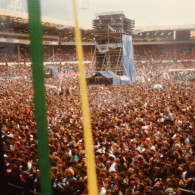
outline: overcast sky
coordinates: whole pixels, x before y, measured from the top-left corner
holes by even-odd
[[[195,24],[195,0],[77,0],[79,15],[80,25],[91,26],[92,21],[95,17],[95,13],[107,12],[114,11],[122,11],[128,18],[136,20],[135,21],[136,26],[143,26],[166,25],[180,25]],[[68,21],[73,21],[72,4],[72,0],[41,0],[42,10],[42,15],[49,17],[56,18]],[[0,0],[0,5],[2,8],[6,8],[12,0]],[[25,8],[26,6],[26,0],[21,0]],[[18,1],[14,0],[12,1]]]

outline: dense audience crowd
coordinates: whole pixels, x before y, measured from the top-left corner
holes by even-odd
[[[164,60],[170,61],[173,60],[173,52],[171,47],[166,49],[160,46],[137,46],[137,48],[135,50],[135,60],[137,61],[141,61],[158,62],[162,62]]]
[[[182,62],[186,67],[186,68],[190,68],[193,60],[195,60],[195,51],[193,46],[177,46],[176,50],[174,55],[174,48],[169,46],[169,48],[161,46],[139,46],[139,45],[134,47],[135,54],[134,57],[136,62],[160,63],[166,62],[171,63],[176,62],[176,59]],[[73,46],[44,46],[44,62],[56,62],[75,61],[77,60],[76,55],[76,48]],[[14,63],[18,64],[19,62],[25,64],[31,61],[30,56],[29,46],[20,46],[20,50],[18,53],[18,49],[15,45],[7,44],[4,47],[7,49],[0,49],[0,59],[1,63]],[[93,61],[94,55],[94,46],[84,46],[84,60]],[[19,53],[20,59],[18,56]]]
[[[11,53],[14,55],[7,54],[7,52],[5,53],[0,53],[0,56],[1,62],[7,63],[9,62],[13,63],[11,62],[17,62],[17,56],[15,52],[15,54]]]
[[[18,77],[23,78],[30,77],[31,75],[29,69],[30,71],[30,67],[25,65],[17,65],[17,69],[16,66],[10,66],[4,65],[0,65],[0,78],[6,79],[7,78],[14,77]]]
[[[30,62],[31,62],[29,46],[22,46],[21,45],[19,53],[15,45],[5,45],[5,48],[7,48],[2,50],[0,47],[0,63],[6,63],[21,64],[26,64]],[[45,46],[44,49],[44,62],[60,62],[75,61],[77,60],[76,53],[76,48],[72,46],[68,47],[69,46],[63,47],[65,46],[57,47],[57,46],[53,48],[54,47]],[[93,50],[90,46],[88,47],[86,46],[84,50],[84,60],[87,61],[92,61],[94,53],[94,48]]]
[[[181,70],[179,71],[171,71],[169,74],[170,78],[176,79],[179,80],[190,80],[195,81],[195,70],[187,70],[181,71]]]
[[[155,62],[150,62],[152,63],[148,62],[143,63],[141,62],[137,62],[135,63],[136,67],[137,76],[140,77],[144,78],[144,81],[152,78],[153,79],[159,76],[161,72],[161,74],[162,74],[168,71],[173,64],[172,62],[157,62],[159,63]]]
[[[149,80],[161,77],[167,78],[167,77],[176,79],[189,80],[194,80],[195,78],[194,70],[195,68],[195,64],[192,64],[191,60],[190,62],[188,62],[174,63],[169,61],[167,62],[162,62],[164,61],[158,62],[140,62],[136,61],[135,64],[137,75],[138,82],[139,81],[149,81]]]
[[[182,61],[186,62],[189,66],[190,61],[195,59],[195,50],[193,45],[191,46],[185,45],[179,46],[181,45],[175,46],[168,46],[170,47],[159,45],[139,45],[134,48],[135,53],[135,60],[138,61],[156,62],[171,61],[176,61],[176,59]]]
[[[195,91],[195,83],[187,80],[165,79],[155,77],[156,81],[152,80],[142,83],[137,83],[133,85],[89,87],[89,96],[94,143],[95,157],[97,174],[99,195],[151,195],[156,194],[160,195],[169,194],[186,195],[195,191],[195,161],[194,157],[195,147],[194,127],[195,117],[194,111],[195,107],[194,97]],[[6,66],[1,72],[1,76],[6,74],[25,75],[24,79],[14,80],[0,80],[0,120],[6,170],[9,183],[15,195],[35,193],[40,192],[39,179],[39,169],[37,164],[36,131],[33,110],[33,92],[30,77],[30,68],[16,66],[14,69]],[[84,145],[78,82],[77,77],[63,78],[61,91],[47,87],[47,109],[50,153],[52,186],[54,195],[62,194],[73,195],[87,194],[86,159]],[[47,86],[59,86],[60,78],[46,80]],[[164,88],[160,89],[152,88],[155,83],[161,84]],[[151,74],[157,74],[154,70]]]

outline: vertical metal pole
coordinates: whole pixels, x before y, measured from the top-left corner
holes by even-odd
[[[54,45],[52,48],[52,55],[53,65],[55,61],[55,54]]]
[[[91,48],[91,62],[93,57],[92,45]]]
[[[174,45],[173,48],[173,59],[174,63],[177,63],[177,56],[176,45]]]
[[[21,61],[20,50],[20,45],[17,46],[18,54],[18,64],[19,66]]]

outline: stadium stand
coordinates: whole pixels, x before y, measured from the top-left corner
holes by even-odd
[[[167,195],[172,194],[181,195],[192,194],[195,190],[195,162],[194,155],[195,151],[194,122],[195,118],[194,113],[195,108],[194,101],[195,88],[194,79],[195,44],[193,38],[186,39],[186,32],[190,33],[191,29],[185,30],[185,35],[182,40],[182,33],[174,37],[174,30],[177,34],[177,29],[156,30],[155,31],[136,33],[134,37],[135,64],[140,81],[134,85],[89,87],[89,95],[92,117],[92,125],[95,144],[94,143],[99,195],[113,195],[117,194],[128,195]],[[28,31],[26,21],[20,16],[16,17],[0,15],[0,121],[4,152],[4,156],[10,193],[15,195],[40,194],[39,177],[39,169],[37,164],[36,133],[33,109],[33,94],[31,78],[29,43]],[[48,115],[48,123],[52,186],[54,195],[66,194],[71,195],[87,194],[86,165],[79,94],[78,79],[74,36],[72,27],[49,23],[44,21],[44,64],[58,67],[60,74],[58,78],[46,78],[46,84]],[[95,49],[92,30],[82,30],[85,60],[90,62],[85,66],[89,72],[93,71],[93,54]],[[162,89],[156,89],[152,86],[159,83]]]

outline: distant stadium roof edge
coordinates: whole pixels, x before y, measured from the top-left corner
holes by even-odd
[[[24,20],[28,20],[28,15],[27,13],[17,12],[9,10],[4,9],[0,9],[0,16],[12,16],[10,17],[20,18]],[[59,25],[63,25],[69,27],[73,27],[74,25],[74,23],[73,22],[69,22],[65,21],[52,18],[44,17],[42,15],[41,20],[44,23],[49,23]],[[85,26],[79,25],[83,28],[90,28],[87,26]]]
[[[189,24],[187,25],[167,25],[151,26],[139,26],[135,27],[135,31],[139,31],[139,30],[143,31],[147,31],[162,30],[184,30],[189,29],[187,30],[191,29],[195,29],[195,24]]]

